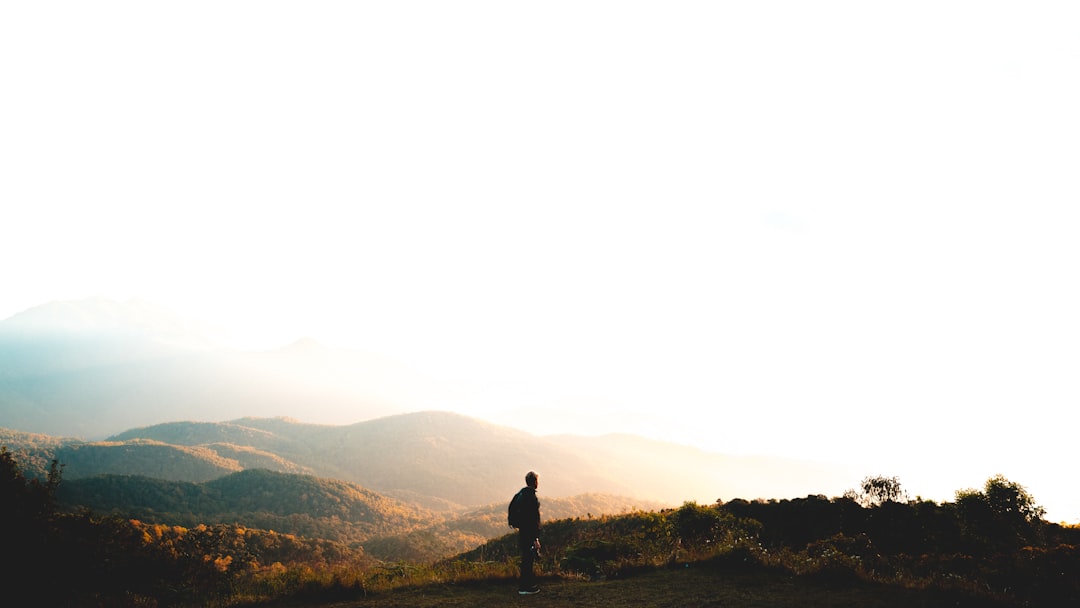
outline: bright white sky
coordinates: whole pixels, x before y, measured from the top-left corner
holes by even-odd
[[[0,257],[3,261],[0,319],[54,299],[143,297],[187,316],[230,327],[243,345],[266,348],[304,337],[402,358],[429,373],[492,385],[484,398],[445,406],[542,431],[632,431],[733,453],[766,452],[869,464],[868,474],[897,475],[911,493],[944,499],[999,472],[1024,485],[1059,519],[1080,520],[1080,491],[1070,485],[1080,388],[1080,204],[1080,2],[833,2],[414,2],[215,2],[9,2],[0,6]],[[536,405],[548,408],[546,418],[511,412]]]

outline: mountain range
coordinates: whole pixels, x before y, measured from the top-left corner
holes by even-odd
[[[207,331],[146,302],[92,299],[41,305],[0,322],[0,440],[17,449],[41,471],[52,457],[64,464],[64,479],[74,480],[101,475],[135,475],[174,482],[203,483],[245,470],[259,469],[345,481],[421,508],[445,512],[502,502],[520,486],[526,470],[541,472],[542,492],[554,498],[596,493],[674,505],[687,500],[711,502],[719,498],[787,497],[842,490],[858,481],[854,470],[835,465],[765,457],[731,456],[630,435],[579,436],[561,435],[540,436],[461,415],[418,407],[427,397],[455,387],[441,385],[392,360],[304,340],[274,351],[248,352],[225,348]],[[344,425],[319,422],[343,417],[343,413],[361,421]],[[722,418],[710,413],[707,423],[722,424]],[[305,423],[287,417],[303,413]]]
[[[676,506],[688,500],[709,503],[720,499],[777,497],[781,485],[788,493],[801,482],[806,494],[816,493],[815,482],[824,472],[810,463],[725,456],[628,435],[539,437],[454,413],[433,411],[396,415],[345,426],[315,425],[282,418],[246,418],[225,422],[172,422],[132,429],[97,442],[0,429],[0,441],[32,474],[43,476],[54,459],[63,467],[59,498],[63,503],[174,526],[233,522],[291,533],[361,544],[376,557],[398,559],[436,558],[465,550],[505,532],[505,503],[523,482],[523,471],[540,470],[545,517],[578,517]]]
[[[132,429],[97,442],[1,430],[0,440],[23,455],[40,474],[54,457],[63,465],[64,479],[75,480],[102,475],[134,475],[179,482],[202,483],[244,470],[257,469],[343,480],[427,509],[443,512],[500,502],[521,485],[524,471],[541,471],[543,493],[561,498],[590,493],[618,495],[675,506],[686,500],[712,502],[718,499],[782,497],[819,492],[822,478],[853,485],[848,471],[807,462],[761,457],[734,457],[628,435],[589,437],[566,435],[539,437],[458,414],[434,411],[391,416],[345,426],[315,425],[282,418],[247,418],[226,422],[173,422]]]

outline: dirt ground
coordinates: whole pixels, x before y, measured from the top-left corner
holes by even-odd
[[[596,581],[558,579],[542,581],[540,594],[519,597],[514,581],[487,581],[462,584],[436,584],[376,594],[354,600],[324,604],[289,604],[290,607],[345,608],[438,608],[450,607],[495,608],[714,608],[722,607],[761,608],[857,607],[862,608],[924,608],[1009,606],[960,594],[920,591],[849,581],[842,583],[800,578],[777,572],[729,573],[706,567],[691,567],[654,571],[627,578]]]

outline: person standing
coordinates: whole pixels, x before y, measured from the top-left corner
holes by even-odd
[[[514,496],[509,507],[509,524],[518,529],[518,542],[521,555],[521,570],[518,593],[523,595],[539,593],[539,587],[535,584],[534,563],[541,549],[539,537],[540,521],[540,505],[536,494],[538,486],[538,475],[531,471],[525,475],[526,485]]]

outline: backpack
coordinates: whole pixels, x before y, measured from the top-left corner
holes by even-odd
[[[523,525],[522,518],[522,506],[523,500],[521,497],[521,490],[515,494],[510,502],[508,509],[508,525],[514,528],[519,528]]]

